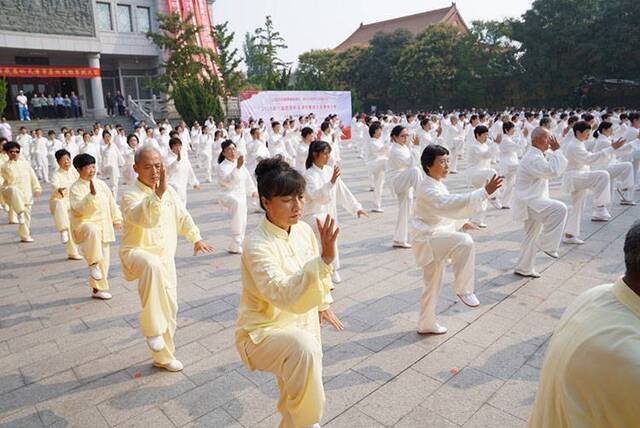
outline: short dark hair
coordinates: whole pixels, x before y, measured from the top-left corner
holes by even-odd
[[[515,127],[514,123],[510,121],[506,121],[508,122],[504,122],[502,127],[503,131],[505,134]]]
[[[71,157],[71,156],[69,152],[65,149],[60,149],[56,151],[54,155],[56,160],[56,161],[60,161],[61,158],[65,156],[69,156],[70,159]]]
[[[80,154],[74,157],[73,162],[73,166],[78,170],[80,170],[85,167],[92,164],[95,164],[96,162],[95,158],[92,155],[84,153],[86,154]]]
[[[169,139],[169,147],[172,148],[176,145],[182,145],[182,141],[178,138],[174,138],[176,137]]]
[[[21,148],[20,144],[14,141],[9,141],[3,145],[3,150],[8,153],[9,150],[17,148],[19,150],[21,150]]]
[[[261,160],[258,164],[255,170],[258,192],[260,199],[260,206],[264,209],[262,198],[270,200],[274,197],[282,196],[303,195],[306,187],[306,182],[303,176],[283,159],[280,154],[274,157]]]
[[[488,133],[489,131],[487,127],[483,125],[479,125],[474,128],[474,137],[478,138],[477,137],[485,133]]]
[[[423,168],[424,172],[428,174],[428,167],[432,166],[435,160],[438,156],[449,155],[448,149],[440,145],[428,145],[423,151],[420,159],[422,168]]]
[[[591,129],[591,127],[586,121],[582,120],[576,122],[573,126],[574,135],[576,135],[576,137],[579,132],[583,132]]]
[[[221,150],[217,161],[218,161],[219,164],[223,162],[225,160],[224,151],[225,149],[231,145],[234,145],[235,147],[235,143],[232,140],[228,139],[221,143]]]
[[[640,220],[634,223],[626,234],[624,245],[624,252],[626,275],[630,275],[636,277],[640,276]]]
[[[396,125],[391,131],[390,136],[396,138],[400,135],[400,134],[405,128],[404,126],[400,125]]]
[[[377,121],[373,123],[372,123],[369,128],[369,135],[372,139],[373,138],[377,130],[382,129],[382,125],[378,122]]]
[[[310,169],[313,164],[314,159],[315,161],[315,156],[319,153],[323,152],[328,149],[330,153],[332,150],[332,146],[328,142],[321,140],[314,140],[310,145],[308,151],[308,155],[305,164],[306,169]]]
[[[314,132],[312,128],[308,127],[304,127],[301,132],[301,135],[303,139],[307,136],[314,133],[312,132]]]

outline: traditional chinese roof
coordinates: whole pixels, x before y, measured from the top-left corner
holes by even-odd
[[[377,32],[382,32],[391,33],[397,30],[402,29],[409,30],[414,36],[425,30],[428,26],[439,23],[446,23],[458,27],[466,34],[469,30],[458,10],[455,3],[448,7],[392,19],[368,24],[360,24],[359,28],[348,37],[348,38],[334,49],[338,51],[344,51],[355,45],[359,45],[366,46]]]

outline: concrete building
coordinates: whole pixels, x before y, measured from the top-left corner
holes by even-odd
[[[407,16],[366,24],[361,23],[359,27],[345,40],[334,49],[340,52],[348,50],[351,46],[367,46],[375,34],[379,32],[392,33],[397,30],[403,29],[411,32],[414,36],[424,31],[428,26],[440,23],[445,23],[455,26],[461,31],[467,33],[469,30],[454,2],[450,7],[433,10]]]
[[[106,115],[105,103],[107,94],[115,95],[118,90],[126,97],[131,96],[135,101],[152,99],[152,93],[145,81],[159,74],[163,55],[145,36],[145,32],[158,30],[157,13],[178,12],[183,16],[192,13],[194,22],[204,27],[199,43],[209,46],[216,46],[210,36],[211,23],[208,0],[0,0],[0,8],[3,16],[0,22],[0,75],[8,79],[7,107],[4,114],[7,118],[16,118],[15,99],[21,89],[30,100],[34,93],[69,94],[73,91],[79,96],[82,109],[86,116],[102,117]]]

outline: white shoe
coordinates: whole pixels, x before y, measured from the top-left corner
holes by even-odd
[[[488,227],[489,226],[485,223],[477,223],[476,226],[483,229]]]
[[[395,248],[403,248],[407,249],[412,248],[411,244],[404,242],[393,241],[393,245],[391,245]]]
[[[375,190],[374,187],[370,187],[369,190],[369,192],[373,192]]]
[[[74,255],[67,256],[69,260],[83,260],[83,258],[82,256],[78,254],[74,254]]]
[[[342,280],[341,281],[341,277],[338,272],[339,271],[334,271],[332,275],[332,282],[335,284],[339,284]]]
[[[371,210],[373,213],[384,213],[384,210],[380,208],[375,208]]]
[[[103,276],[101,272],[98,264],[92,264],[94,265],[89,266],[89,273],[91,277],[92,278],[97,281],[103,280]]]
[[[563,243],[568,244],[580,245],[584,244],[584,241],[574,236],[569,238],[569,237],[564,236],[562,241]]]
[[[34,239],[33,238],[29,236],[30,237],[23,238],[22,237],[21,242],[26,243],[30,243],[34,242]]]
[[[555,259],[559,259],[560,257],[559,253],[556,251],[544,251],[544,250],[542,251],[550,257]]]
[[[605,222],[610,220],[611,216],[609,212],[606,207],[599,207],[594,210],[594,213],[591,218],[592,221],[600,221]]]
[[[18,214],[17,218],[18,224],[25,224],[26,221],[24,212],[22,212]]]
[[[436,323],[434,327],[422,330],[417,330],[418,334],[433,334],[438,335],[447,333],[448,329],[447,328]]]
[[[184,369],[183,365],[179,360],[175,359],[168,362],[170,363],[164,364],[154,362],[153,364],[155,367],[162,368],[170,372],[178,372]]]
[[[489,199],[489,203],[495,208],[499,210],[502,209],[502,205],[498,199],[496,198],[492,198],[494,199]]]
[[[69,234],[67,230],[65,230],[61,232],[61,241],[64,245],[65,244],[69,241]]]
[[[227,251],[231,254],[242,254],[243,251],[241,246],[237,244],[233,243],[235,244],[231,244]]]
[[[470,307],[477,307],[481,304],[474,293],[465,293],[467,294],[458,295],[458,296],[462,302],[466,305]]]
[[[158,352],[164,349],[166,345],[162,336],[153,336],[145,338],[150,349],[155,352]]]
[[[534,271],[529,272],[531,273],[527,273],[517,270],[515,270],[514,273],[515,274],[522,277],[535,278],[540,278],[541,276],[538,272]]]
[[[92,294],[92,298],[94,298],[102,300],[108,300],[112,299],[112,295],[109,292],[105,291],[97,291]]]

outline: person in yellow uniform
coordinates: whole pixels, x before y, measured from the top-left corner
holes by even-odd
[[[32,207],[34,202],[33,197],[38,197],[41,193],[41,188],[34,170],[28,162],[20,158],[20,152],[21,148],[19,144],[15,142],[9,142],[4,145],[4,151],[8,154],[8,159],[2,166],[0,171],[3,181],[0,191],[3,200],[9,207],[11,211],[17,213],[17,220],[19,225],[18,232],[21,242],[32,242],[34,241],[30,234],[31,214]]]
[[[624,245],[625,275],[617,279],[615,283],[594,287],[580,295],[567,309],[560,321],[547,349],[540,377],[540,383],[529,424],[530,428],[547,427],[561,428],[569,427],[640,427],[640,406],[635,398],[640,382],[640,221],[637,221],[627,233]]]
[[[178,233],[194,244],[194,256],[200,253],[210,253],[215,249],[201,239],[199,230],[173,188],[167,185],[167,175],[160,152],[152,146],[144,146],[135,153],[134,169],[138,176],[136,183],[124,193],[122,200],[122,208],[124,216],[124,229],[119,253],[124,276],[127,281],[138,280],[138,287],[142,310],[140,317],[140,324],[142,332],[152,353],[154,366],[174,372],[184,369],[182,363],[174,357],[175,347],[173,338],[177,325],[177,278],[175,266],[175,257]]]
[[[71,156],[69,152],[63,148],[55,152],[55,157],[59,167],[54,173],[51,178],[52,192],[49,201],[49,205],[50,211],[54,219],[56,229],[60,234],[62,243],[64,244],[68,258],[72,260],[82,260],[76,245],[69,233],[70,225],[68,211],[70,207],[69,200],[69,190],[72,184],[79,178],[79,174],[75,169],[71,167]]]
[[[2,167],[9,159],[7,154],[4,150],[4,145],[9,141],[5,138],[0,136],[0,171]],[[2,192],[0,192],[0,208],[9,214],[9,207],[4,201],[2,196]],[[0,189],[5,181],[0,174]],[[8,223],[12,223],[11,218],[10,218]]]
[[[96,162],[94,156],[87,154],[79,154],[73,160],[73,164],[79,175],[79,179],[71,185],[69,194],[70,202],[70,223],[72,234],[72,238],[78,245],[89,267],[89,285],[93,292],[92,297],[105,300],[113,298],[109,291],[108,277],[110,262],[110,243],[115,241],[115,230],[120,230],[122,223],[122,215],[107,184],[95,177],[96,171]]]
[[[280,391],[280,397],[277,407],[282,417],[280,427],[318,427],[322,416],[325,398],[322,380],[322,350],[320,334],[320,322],[327,321],[339,331],[344,327],[331,308],[332,298],[330,293],[332,269],[331,265],[336,255],[336,242],[339,231],[330,215],[321,225],[316,219],[321,245],[320,253],[313,229],[301,220],[304,206],[305,180],[299,172],[291,167],[280,156],[261,160],[255,171],[261,207],[266,211],[266,216],[253,232],[245,239],[241,262],[242,290],[236,329],[236,347],[244,364],[250,369],[271,372],[276,376]]]

